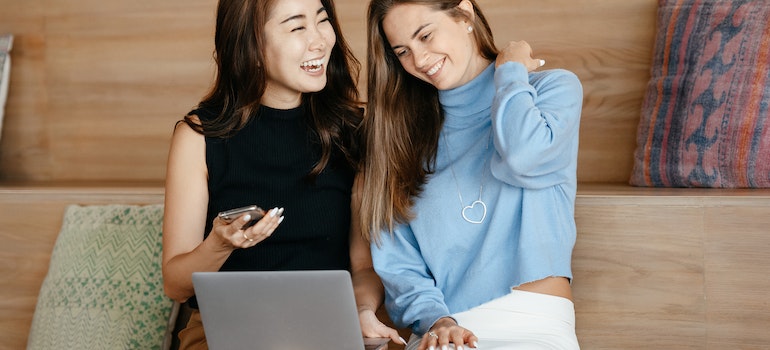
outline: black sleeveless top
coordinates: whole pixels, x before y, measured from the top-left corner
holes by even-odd
[[[251,248],[234,250],[219,271],[256,270],[320,270],[337,269],[350,270],[349,251],[350,200],[354,171],[337,149],[322,173],[312,181],[307,176],[320,158],[321,151],[318,137],[305,116],[307,110],[303,107],[287,110],[279,110],[261,106],[256,116],[230,138],[205,137],[209,200],[205,236],[209,235],[214,217],[221,211],[254,204],[268,211],[275,207],[285,207],[284,220],[270,237]],[[191,112],[202,120],[217,117],[214,110],[199,109]],[[191,306],[197,306],[195,299],[191,298]]]

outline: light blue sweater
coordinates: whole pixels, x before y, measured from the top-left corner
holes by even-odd
[[[446,116],[439,143],[436,170],[430,177],[413,209],[416,216],[411,222],[397,226],[393,235],[383,231],[381,245],[371,244],[374,266],[386,288],[386,307],[394,323],[400,327],[410,326],[416,334],[422,335],[441,317],[464,311],[509,293],[512,287],[551,276],[571,277],[571,255],[576,236],[574,213],[579,122],[582,103],[582,88],[577,76],[563,69],[528,73],[522,64],[509,62],[496,69],[492,64],[473,80],[461,87],[440,92],[440,100]],[[483,178],[483,200],[487,206],[487,215],[482,224],[472,224],[463,219],[458,190],[462,192],[463,207],[478,199]],[[483,213],[479,204],[465,212],[470,220],[479,220]]]

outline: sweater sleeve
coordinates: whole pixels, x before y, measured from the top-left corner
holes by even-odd
[[[416,239],[408,225],[400,225],[392,235],[384,231],[380,244],[372,243],[372,256],[375,269],[382,281],[386,292],[385,305],[391,319],[398,327],[410,327],[415,334],[421,335],[427,332],[438,319],[450,315],[448,308],[444,301],[443,293],[438,289],[431,273],[426,263],[423,259]]]
[[[492,160],[492,172],[495,177],[514,186],[533,189],[545,188],[571,181],[575,176],[579,123],[583,96],[581,84],[577,77],[569,71],[557,69],[529,74],[521,63],[508,62],[497,68],[494,78],[496,91],[492,109],[492,117],[495,147],[498,153]]]

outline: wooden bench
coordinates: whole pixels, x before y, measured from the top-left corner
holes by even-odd
[[[767,191],[682,189],[672,190],[639,189],[618,185],[581,185],[577,199],[576,216],[579,234],[573,261],[578,335],[584,348],[653,348],[730,346],[746,348],[759,347],[767,343],[766,325],[770,322],[765,296],[770,284],[765,274],[770,266],[767,250],[770,245],[767,229],[770,225],[770,195]],[[67,204],[162,203],[163,189],[159,186],[48,187],[36,185],[0,187],[0,238],[4,242],[0,251],[0,335],[9,349],[24,349],[40,285],[47,271],[50,255],[58,233],[64,208]]]
[[[683,189],[642,189],[616,185],[584,185],[579,187],[575,214],[578,227],[578,237],[573,258],[574,282],[578,337],[585,349],[604,348],[620,349],[725,348],[760,349],[770,344],[767,327],[770,323],[770,306],[766,298],[770,283],[766,273],[770,267],[770,231],[770,191]]]
[[[765,273],[770,270],[770,190],[653,189],[628,187],[641,103],[649,74],[657,0],[554,0],[514,3],[504,0],[479,0],[501,45],[510,40],[527,39],[549,68],[566,68],[576,73],[583,83],[585,95],[581,126],[576,213],[578,236],[573,262],[578,337],[583,348],[762,348],[770,344],[770,305],[766,298],[770,280]],[[94,4],[90,2],[52,2],[48,11],[36,11],[31,3],[0,0],[0,6],[14,14],[0,26],[0,32],[16,32],[12,80],[0,150],[0,242],[0,337],[8,349],[24,349],[37,297],[66,204],[158,203],[163,201],[164,163],[173,122],[201,97],[211,77],[211,44],[214,4],[210,1],[167,0],[148,7],[123,0]],[[336,0],[342,25],[358,58],[365,58],[365,1]]]

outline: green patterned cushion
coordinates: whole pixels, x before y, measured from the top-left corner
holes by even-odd
[[[160,349],[164,342],[173,303],[164,293],[161,271],[161,227],[163,215],[163,205],[133,206],[125,205],[82,206],[71,205],[66,209],[61,230],[52,254],[49,270],[41,288],[28,341],[28,349]]]

